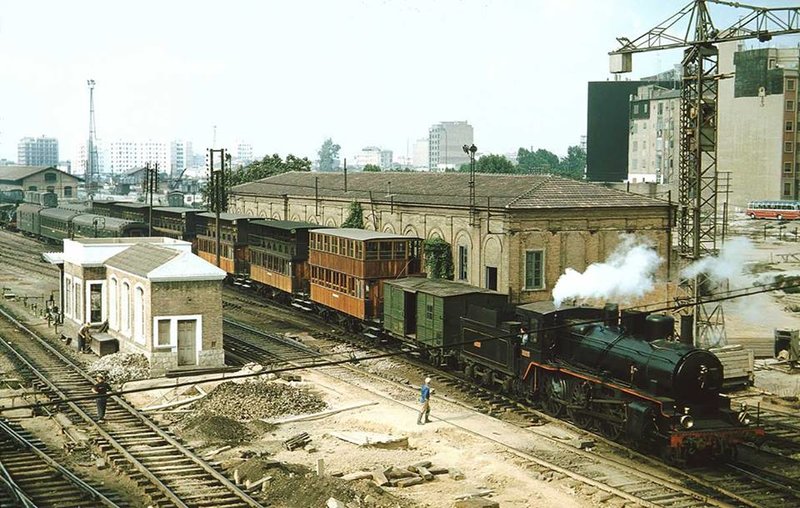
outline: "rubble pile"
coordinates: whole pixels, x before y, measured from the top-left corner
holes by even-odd
[[[102,356],[90,366],[88,371],[90,375],[104,374],[108,382],[120,384],[133,380],[142,379],[146,379],[150,377],[150,368],[148,359],[142,354],[127,353],[121,352]]]
[[[221,384],[195,407],[200,414],[210,414],[222,416],[239,421],[247,421],[285,415],[296,415],[317,412],[326,408],[327,404],[320,398],[307,390],[297,388],[286,384],[263,381],[250,381],[243,383],[226,382]]]

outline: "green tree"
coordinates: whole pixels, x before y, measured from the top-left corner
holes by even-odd
[[[559,169],[558,173],[563,176],[579,180],[583,179],[584,177],[586,166],[586,152],[580,145],[568,146],[568,155],[560,160]]]
[[[490,173],[501,174],[516,173],[517,169],[512,162],[502,155],[489,154],[481,157],[476,161],[476,173]],[[468,163],[460,166],[459,171],[462,172],[470,172],[470,164]]]
[[[520,148],[517,155],[518,169],[519,173],[535,174],[554,173],[560,166],[560,161],[557,155],[545,149],[539,149],[535,151]]]
[[[338,165],[337,161],[339,152],[341,147],[337,144],[334,144],[331,138],[327,138],[323,143],[318,153],[319,159],[319,171],[324,172],[336,171],[338,169]]]
[[[452,256],[452,249],[449,243],[440,238],[436,237],[423,241],[423,250],[425,258],[425,264],[428,277],[434,279],[446,279],[453,280],[454,276],[454,266]]]
[[[363,209],[361,205],[358,201],[353,200],[350,205],[349,210],[349,214],[346,220],[342,224],[341,228],[353,228],[364,229]]]
[[[228,169],[226,175],[225,188],[228,189],[233,186],[258,180],[272,176],[292,171],[302,171],[307,172],[311,170],[311,161],[305,157],[301,158],[295,156],[291,154],[287,155],[285,161],[279,154],[274,154],[270,156],[265,156],[262,160],[253,162],[245,166],[234,169]],[[202,190],[203,200],[208,203],[209,194],[208,183]]]
[[[381,168],[379,166],[372,164],[368,164],[364,166],[363,171],[366,172],[381,172]]]

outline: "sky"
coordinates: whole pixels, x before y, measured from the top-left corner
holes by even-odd
[[[86,79],[94,79],[97,136],[104,141],[190,139],[196,152],[212,146],[216,126],[216,147],[231,147],[239,140],[253,145],[255,155],[290,153],[315,159],[321,143],[329,137],[342,146],[340,156],[350,157],[366,146],[376,145],[400,155],[412,154],[415,139],[426,137],[429,126],[440,121],[467,120],[474,128],[476,145],[482,153],[511,153],[521,147],[544,148],[562,156],[586,134],[587,82],[614,79],[608,70],[608,52],[619,47],[616,36],[637,37],[685,6],[689,0],[406,0],[180,1],[0,0],[0,158],[16,160],[16,144],[22,136],[53,136],[59,139],[61,159],[73,158],[76,147],[87,139],[89,127],[89,94]],[[676,50],[634,54],[632,79],[671,69],[681,58]],[[746,10],[708,4],[717,27],[726,27]],[[790,6],[800,1],[752,0],[755,5]],[[796,36],[775,38],[770,46],[797,45]]]

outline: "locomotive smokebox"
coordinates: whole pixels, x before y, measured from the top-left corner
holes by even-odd
[[[612,303],[606,303],[603,308],[603,322],[606,327],[615,327],[619,325],[619,305]]]
[[[644,336],[647,341],[651,341],[669,338],[674,332],[674,327],[675,323],[673,317],[665,314],[651,314],[646,317],[645,335]]]
[[[627,333],[634,336],[641,337],[645,335],[646,321],[648,314],[642,311],[628,309],[622,310],[621,323],[626,332]]]

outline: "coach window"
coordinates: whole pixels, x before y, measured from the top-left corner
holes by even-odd
[[[787,174],[791,174],[792,170],[792,162],[784,162],[784,173]]]
[[[787,79],[786,84],[787,90],[791,91],[795,90],[795,80],[793,79]]]
[[[794,111],[795,109],[795,102],[792,100],[787,100],[786,103],[786,110],[789,111]]]
[[[785,131],[790,132],[794,131],[793,126],[793,122],[791,121],[786,121],[785,126]]]
[[[785,184],[784,182],[784,196],[790,196],[792,191],[790,182],[786,182]]]
[[[543,260],[544,252],[541,250],[530,250],[525,252],[525,289],[530,290],[543,289],[544,285],[543,270]]]
[[[790,153],[793,152],[794,144],[793,142],[789,141],[784,143],[784,150],[786,153]]]

